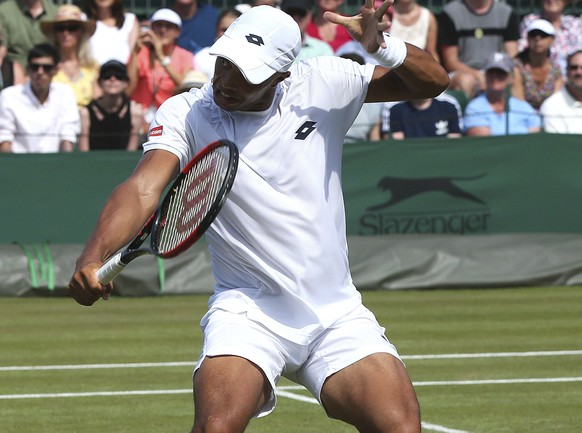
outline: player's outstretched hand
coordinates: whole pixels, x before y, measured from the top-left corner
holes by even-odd
[[[77,269],[69,282],[68,289],[69,293],[75,300],[78,303],[85,306],[92,306],[98,299],[102,298],[106,300],[108,299],[113,287],[111,282],[104,286],[100,284],[97,278],[97,271],[100,267],[102,263],[90,263]]]
[[[344,16],[327,10],[324,14],[324,18],[333,23],[344,26],[355,40],[359,41],[366,51],[372,53],[376,51],[381,46],[386,48],[382,32],[390,27],[391,22],[383,19],[389,7],[393,4],[393,0],[385,0],[376,10],[374,6],[374,0],[366,0],[364,5],[359,14],[352,16]]]

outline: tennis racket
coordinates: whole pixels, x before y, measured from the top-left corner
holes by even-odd
[[[139,256],[150,254],[163,258],[175,257],[193,245],[211,225],[224,203],[234,181],[238,165],[238,150],[234,143],[226,140],[220,140],[206,146],[191,160],[174,181],[159,206],[134,239],[125,247],[106,261],[96,274],[101,285],[109,284],[124,268],[127,264]],[[141,247],[149,235],[150,239],[149,247]]]

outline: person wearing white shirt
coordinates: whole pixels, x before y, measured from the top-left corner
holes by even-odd
[[[574,52],[567,57],[566,78],[566,82],[564,86],[545,100],[540,107],[540,112],[543,117],[543,124],[545,132],[553,133],[574,134],[582,134],[582,49]]]
[[[156,206],[166,185],[200,149],[220,137],[234,142],[239,150],[238,170],[229,197],[206,233],[216,285],[207,312],[201,320],[205,341],[193,375],[195,416],[192,432],[243,432],[252,418],[267,415],[275,409],[277,384],[283,375],[307,388],[331,417],[352,424],[359,431],[421,433],[419,405],[412,384],[399,355],[371,311],[365,307],[350,275],[341,176],[342,148],[347,131],[365,102],[426,98],[442,93],[450,82],[447,73],[428,53],[395,37],[384,35],[379,21],[392,1],[385,1],[377,10],[369,0],[358,15],[350,17],[327,11],[324,19],[348,29],[383,66],[364,65],[334,56],[320,56],[294,62],[301,49],[301,33],[296,21],[282,10],[269,6],[254,6],[240,16],[212,46],[210,53],[218,57],[212,82],[168,99],[155,114],[138,168],[112,193],[80,258],[68,287],[70,295],[80,304],[90,306],[102,297],[108,298],[113,286],[100,284],[96,274],[105,258],[121,248],[140,228]]]
[[[52,83],[52,79],[56,72],[59,56],[58,51],[52,45],[43,43],[33,47],[28,54],[28,64],[27,69],[30,79],[26,83],[9,87],[0,92],[0,151],[18,153],[48,153],[73,150],[80,130],[80,117],[77,107],[75,94],[69,86],[57,83]]]
[[[96,29],[89,41],[92,56],[101,66],[110,60],[116,60],[122,63],[127,64],[137,41],[139,33],[139,22],[135,14],[127,11],[122,0],[88,0],[85,4],[85,10],[88,19],[96,20]]]

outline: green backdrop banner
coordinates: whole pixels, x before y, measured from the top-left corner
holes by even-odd
[[[0,244],[17,242],[22,243],[50,242],[55,243],[85,243],[107,198],[114,187],[125,179],[132,171],[140,157],[140,152],[100,151],[87,153],[25,154],[0,154],[0,193],[2,209],[0,213]]]
[[[509,233],[582,233],[582,136],[540,134],[536,135],[503,137],[393,141],[347,144],[344,153],[343,179],[348,220],[348,235],[371,236],[385,234],[433,234],[478,235]],[[2,206],[0,214],[0,244],[21,243],[84,243],[93,227],[99,212],[112,189],[132,172],[140,156],[139,152],[110,152],[28,155],[0,154],[0,195]]]
[[[362,236],[386,234],[440,234],[473,235],[512,233],[582,233],[582,136],[538,134],[521,136],[452,139],[394,141],[345,146],[343,179],[346,205],[348,212],[348,234]]]

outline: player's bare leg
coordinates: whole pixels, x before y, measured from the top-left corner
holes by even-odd
[[[220,356],[216,357],[207,357],[197,371],[194,378],[194,393],[195,415],[192,433],[242,433],[251,419],[262,407],[267,401],[271,392],[271,386],[257,366],[244,358],[233,356]]]
[[[322,403],[329,415],[353,425],[362,433],[421,433],[420,412],[417,398],[406,370],[401,361],[386,353],[379,353],[367,357],[330,376],[325,382],[321,394]]]

